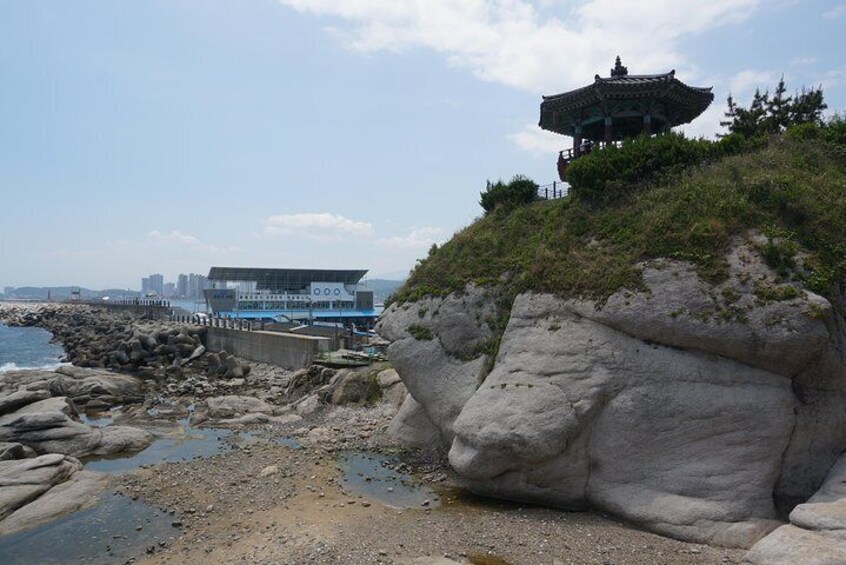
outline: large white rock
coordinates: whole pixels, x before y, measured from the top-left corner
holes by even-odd
[[[572,312],[564,301],[548,295],[525,295],[517,297],[494,370],[464,407],[454,426],[456,434],[449,460],[461,476],[471,479],[470,488],[481,493],[564,506],[594,505],[675,537],[728,545],[749,545],[777,525],[772,493],[794,422],[792,392],[787,378],[716,356],[649,344]]]
[[[82,470],[73,474],[69,479],[54,486],[29,503],[17,509],[6,518],[0,521],[0,536],[26,530],[39,525],[47,523],[65,514],[94,506],[99,500],[100,496],[110,483],[110,477],[105,474]]]
[[[377,326],[379,334],[392,342],[388,349],[388,355],[411,396],[424,407],[428,420],[437,427],[447,446],[453,437],[452,425],[464,404],[478,387],[488,356],[482,353],[493,336],[491,328],[495,316],[494,299],[483,290],[470,285],[465,293],[436,298],[425,298],[413,304],[392,304]],[[411,331],[415,327],[428,328],[434,339],[422,339]]]
[[[0,520],[4,520],[14,512],[37,498],[57,484],[65,482],[74,474],[82,469],[82,464],[76,459],[58,454],[49,454],[29,459],[6,461],[0,461]]]
[[[653,530],[682,539],[747,548],[780,525],[779,517],[816,492],[835,459],[846,449],[846,321],[842,317],[846,298],[835,308],[826,300],[795,283],[783,284],[760,259],[753,243],[738,243],[728,256],[730,278],[715,287],[702,281],[688,264],[663,259],[643,266],[647,291],[619,291],[603,305],[531,293],[516,297],[492,372],[484,377],[484,357],[469,360],[467,345],[492,338],[480,321],[493,310],[489,300],[464,302],[456,295],[392,307],[384,314],[378,330],[391,342],[387,353],[415,402],[406,401],[390,430],[395,437],[413,442],[418,434],[426,438],[433,424],[450,447],[449,460],[473,491],[482,494],[571,508],[590,506],[609,511]],[[430,313],[449,301],[454,317],[444,324]],[[429,328],[434,339],[416,339],[408,329],[414,324]],[[830,506],[818,521],[839,519]],[[481,290],[469,287],[473,296],[484,296]]]
[[[138,451],[148,446],[154,440],[151,433],[136,428],[124,426],[107,426],[103,428],[94,428],[72,419],[76,414],[73,403],[63,397],[54,397],[32,403],[10,414],[0,417],[0,442],[18,442],[41,454],[50,453],[69,455],[80,457]]]
[[[441,446],[443,442],[439,430],[429,419],[422,405],[408,393],[397,414],[392,420],[387,430],[389,435],[400,442],[417,447],[433,449]]]
[[[829,565],[846,563],[846,455],[841,455],[828,474],[823,484],[814,496],[805,503],[797,506],[789,515],[790,525],[782,526],[756,544],[745,556],[744,563],[748,565],[785,565],[797,563],[816,565]]]
[[[208,413],[210,418],[230,418],[252,413],[274,414],[274,406],[258,398],[245,396],[230,395],[228,396],[216,397],[207,399]]]

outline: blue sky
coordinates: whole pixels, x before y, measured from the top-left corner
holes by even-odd
[[[693,135],[714,135],[729,90],[745,103],[757,85],[767,89],[784,73],[789,89],[822,84],[831,111],[846,111],[846,2],[834,1],[679,0],[499,0],[241,0],[237,2],[208,0],[0,0],[0,286],[76,284],[89,287],[138,288],[140,276],[159,271],[170,281],[180,272],[206,272],[211,265],[368,268],[373,276],[399,277],[435,242],[442,242],[481,213],[477,200],[486,180],[526,174],[542,184],[555,180],[555,153],[570,140],[537,130],[539,97],[588,84],[596,73],[606,75],[618,53],[634,75],[677,69],[677,77],[691,85],[715,87],[716,103],[686,130]]]

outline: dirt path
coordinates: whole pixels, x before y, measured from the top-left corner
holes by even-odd
[[[679,542],[628,527],[612,519],[591,513],[571,513],[480,499],[441,486],[428,505],[402,509],[392,508],[353,492],[346,491],[335,448],[315,446],[299,449],[277,444],[269,436],[208,459],[159,465],[124,477],[122,491],[172,513],[172,520],[179,526],[172,542],[152,548],[142,563],[262,563],[369,564],[373,563],[582,564],[716,564],[739,563],[744,552]],[[365,444],[350,443],[348,447],[384,449],[377,434]],[[438,480],[444,475],[437,472],[426,475]],[[410,456],[411,468],[418,467]]]

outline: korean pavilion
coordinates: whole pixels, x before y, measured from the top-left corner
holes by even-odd
[[[544,97],[541,104],[539,125],[542,129],[573,137],[573,148],[559,153],[558,168],[561,179],[568,162],[593,149],[618,143],[627,138],[669,131],[672,127],[691,122],[703,112],[713,101],[712,87],[705,88],[688,86],[675,78],[675,69],[663,74],[643,75],[630,75],[618,56],[609,77],[595,76],[593,84],[568,92]]]

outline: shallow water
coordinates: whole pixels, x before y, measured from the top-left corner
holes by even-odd
[[[176,437],[158,438],[147,448],[135,454],[118,454],[109,457],[85,460],[85,466],[87,470],[113,474],[119,474],[131,471],[146,465],[152,465],[167,462],[187,461],[192,459],[210,457],[231,449],[232,443],[225,441],[233,435],[232,430],[209,428],[195,428],[188,426],[185,421],[180,421],[181,426],[176,433]],[[86,420],[96,422],[108,419],[93,420],[87,417]]]
[[[152,546],[157,548],[160,541],[168,542],[179,535],[179,530],[172,526],[172,517],[144,503],[107,493],[96,507],[72,513],[33,529],[0,538],[0,561],[6,565],[22,565],[64,563],[70,562],[100,564],[122,563],[145,552],[146,548]]]
[[[64,354],[63,348],[59,345],[51,342],[52,334],[40,328],[32,327],[10,327],[0,324],[0,374],[8,371],[28,369],[54,369],[61,365],[60,360]]]
[[[363,496],[394,508],[432,508],[439,505],[439,495],[428,487],[417,485],[411,476],[396,471],[385,466],[396,462],[393,459],[384,455],[375,453],[349,452],[339,456],[338,465],[343,472],[342,486],[345,491]]]

